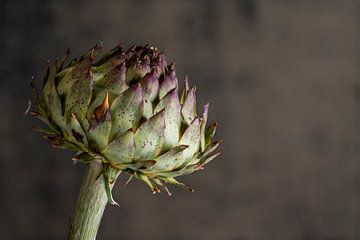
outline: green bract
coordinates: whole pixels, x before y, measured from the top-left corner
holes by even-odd
[[[47,133],[46,138],[50,140],[54,146],[68,149],[75,152],[74,160],[86,163],[99,158],[104,164],[104,170],[105,183],[109,184],[118,171],[124,171],[146,183],[154,193],[159,191],[158,184],[165,187],[164,182],[182,186],[191,190],[188,186],[175,180],[175,177],[191,173],[201,168],[220,154],[213,153],[221,141],[212,142],[216,127],[216,123],[206,127],[209,104],[205,105],[202,117],[198,117],[196,111],[196,87],[189,88],[187,79],[185,79],[180,99],[178,95],[178,81],[176,77],[174,64],[167,65],[165,56],[154,47],[147,46],[134,46],[125,51],[120,47],[115,48],[97,61],[95,61],[103,46],[99,43],[91,49],[78,59],[74,59],[66,67],[64,64],[68,57],[69,51],[62,60],[49,63],[43,86],[42,96],[38,97],[34,83],[33,88],[35,109],[31,114],[38,117],[47,124],[47,128],[42,130]],[[108,199],[112,202],[110,191]]]

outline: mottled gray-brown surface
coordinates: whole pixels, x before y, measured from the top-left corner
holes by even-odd
[[[68,44],[72,44],[75,57],[102,39],[107,50],[120,42],[127,46],[136,43],[149,42],[165,51],[170,61],[176,61],[177,73],[180,79],[188,75],[192,84],[198,85],[199,106],[210,100],[210,120],[219,122],[218,138],[225,140],[221,147],[223,155],[203,171],[181,178],[196,188],[195,193],[173,188],[173,196],[151,194],[144,184],[134,181],[124,188],[124,176],[115,187],[114,196],[121,204],[121,208],[107,207],[98,239],[321,239],[329,237],[340,239],[356,239],[359,198],[356,191],[357,183],[359,132],[359,9],[355,1],[266,1],[191,1],[187,0],[129,1],[78,2],[2,0],[0,7],[0,77],[0,160],[0,238],[29,239],[66,238],[68,225],[67,213],[72,214],[84,169],[81,164],[73,166],[70,153],[54,149],[39,135],[28,130],[26,126],[35,122],[24,115],[30,95],[29,81],[32,74],[40,84],[47,59],[62,55]]]

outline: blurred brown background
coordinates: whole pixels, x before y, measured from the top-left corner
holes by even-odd
[[[134,181],[124,188],[124,175],[118,182],[113,195],[121,203],[121,208],[108,206],[99,233],[99,239],[322,239],[356,239],[359,211],[358,178],[360,109],[359,60],[359,7],[355,1],[339,0],[273,1],[269,0],[249,1],[234,0],[222,1],[161,0],[155,1],[119,1],[111,0],[94,2],[1,0],[0,5],[0,114],[0,238],[31,239],[66,238],[68,227],[67,213],[72,215],[84,169],[81,164],[73,166],[70,153],[52,148],[41,136],[27,129],[27,125],[35,122],[24,115],[30,95],[30,79],[33,74],[40,84],[47,59],[62,55],[68,45],[72,44],[74,57],[93,46],[97,40],[103,40],[106,51],[120,42],[127,46],[136,43],[151,43],[165,52],[169,61],[176,61],[178,79],[189,75],[191,83],[197,85],[199,108],[210,99],[210,121],[219,121],[218,138],[224,140],[221,149],[223,155],[203,171],[181,178],[196,189],[195,194],[172,187],[173,196],[151,194],[144,184]]]

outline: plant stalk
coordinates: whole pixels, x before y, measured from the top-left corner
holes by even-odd
[[[74,219],[73,219],[71,228],[69,236],[69,240],[95,240],[102,217],[106,206],[108,202],[108,200],[104,185],[104,179],[102,175],[103,166],[100,160],[94,160],[87,164],[87,168],[82,184],[75,211]],[[114,181],[110,187],[112,188]]]

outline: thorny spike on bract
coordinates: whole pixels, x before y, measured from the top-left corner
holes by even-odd
[[[167,64],[165,55],[155,47],[148,45],[134,45],[125,51],[118,46],[111,50],[97,61],[96,59],[103,47],[100,41],[95,46],[79,57],[71,60],[69,64],[65,65],[70,53],[69,49],[61,59],[48,63],[41,97],[37,92],[35,85],[32,80],[33,104],[34,111],[29,111],[28,114],[39,118],[49,126],[44,131],[47,139],[56,147],[66,148],[77,153],[73,158],[77,162],[89,163],[95,158],[103,161],[105,181],[110,182],[109,176],[115,172],[124,171],[131,175],[129,180],[134,176],[147,184],[153,193],[160,192],[159,186],[164,188],[167,193],[172,195],[164,183],[172,184],[193,191],[188,185],[178,182],[174,177],[188,174],[201,169],[219,154],[214,152],[220,143],[213,140],[217,124],[213,124],[207,127],[208,111],[208,105],[205,105],[202,117],[197,117],[196,100],[196,86],[189,88],[188,77],[185,78],[179,100],[179,86],[176,74],[175,63]],[[115,204],[108,187],[106,185],[109,203]]]

